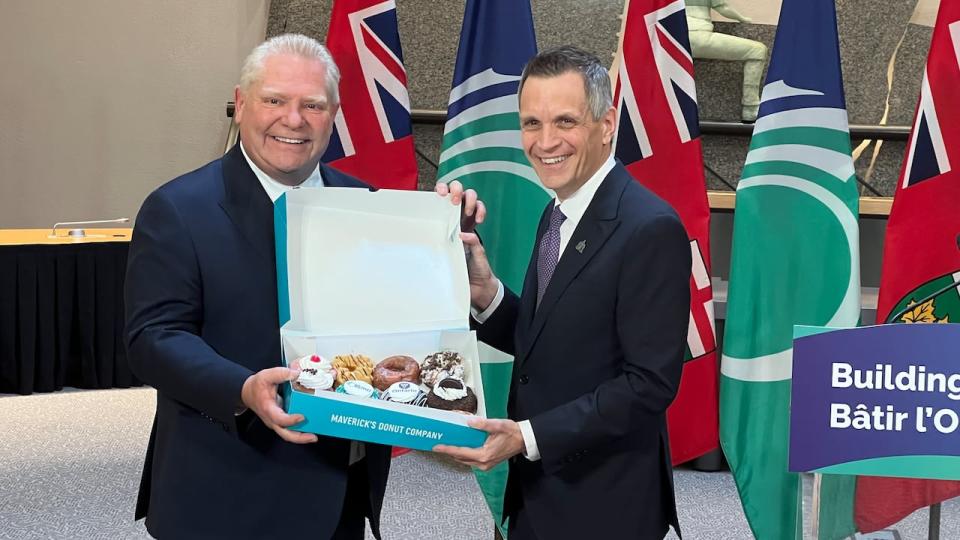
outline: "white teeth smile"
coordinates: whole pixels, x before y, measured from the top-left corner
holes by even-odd
[[[276,136],[273,136],[274,139],[280,142],[292,144],[303,144],[305,141],[301,139],[293,139]]]
[[[550,165],[559,163],[565,160],[569,156],[557,156],[559,157],[547,158],[541,158],[541,161],[546,164]]]

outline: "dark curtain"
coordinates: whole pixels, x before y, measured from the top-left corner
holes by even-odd
[[[0,246],[0,393],[25,394],[56,391],[66,386],[91,389],[138,386],[142,384],[129,371],[122,339],[123,321],[123,283],[128,247],[126,241],[69,245]]]

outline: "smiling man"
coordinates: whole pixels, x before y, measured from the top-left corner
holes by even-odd
[[[516,357],[508,405],[509,420],[472,420],[471,425],[490,432],[486,444],[478,449],[439,446],[434,449],[485,470],[509,458],[510,470],[504,506],[511,540],[600,537],[642,539],[663,538],[671,524],[678,531],[665,413],[679,386],[688,320],[691,253],[685,231],[674,209],[634,180],[611,155],[616,122],[608,73],[593,55],[569,46],[542,51],[526,65],[518,93],[523,149],[542,183],[557,195],[544,210],[521,296],[505,289],[491,270],[476,234],[462,235],[470,251],[471,298],[481,340]],[[456,198],[463,188],[454,181],[449,188]],[[436,189],[445,195],[446,185]]]
[[[246,157],[268,177],[288,186],[299,186],[318,170],[318,163],[329,141],[338,107],[338,74],[331,78],[327,70],[336,69],[331,59],[329,63],[312,57],[289,54],[275,54],[263,56],[255,52],[250,60],[251,66],[242,74],[240,83],[235,91],[236,110],[235,120],[240,129],[241,146]]]
[[[135,375],[157,389],[157,411],[149,442],[136,511],[137,519],[146,516],[148,532],[158,538],[274,538],[307,536],[318,539],[363,539],[366,518],[379,539],[379,515],[389,467],[389,448],[291,431],[287,428],[303,419],[301,415],[288,415],[277,405],[277,386],[298,374],[281,366],[272,201],[294,186],[368,187],[362,182],[318,163],[329,141],[338,105],[339,72],[328,51],[316,41],[301,35],[282,35],[262,43],[246,58],[236,92],[236,116],[242,141],[221,158],[160,187],[146,199],[138,216],[129,253],[125,290],[128,358]]]

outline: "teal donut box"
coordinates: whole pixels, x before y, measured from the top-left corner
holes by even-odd
[[[342,438],[426,451],[431,451],[434,446],[440,444],[469,447],[481,447],[487,436],[486,432],[467,426],[384,408],[378,408],[365,404],[337,400],[326,395],[318,397],[293,391],[286,382],[284,390],[287,409],[304,415],[306,420],[292,427],[296,430]],[[366,398],[355,398],[359,401]]]
[[[462,243],[459,238],[459,208],[432,193],[384,190],[372,193],[358,188],[298,188],[283,194],[274,204],[274,215],[281,342],[286,362],[306,354],[320,354],[330,359],[337,354],[364,353],[374,361],[390,354],[410,354],[417,357],[442,349],[460,351],[466,360],[467,382],[477,394],[479,405],[478,416],[486,416],[475,334],[469,330],[469,292]],[[302,414],[306,419],[290,429],[346,439],[428,451],[438,444],[469,447],[482,447],[488,433],[466,426],[469,415],[323,391],[315,395],[294,391],[288,382],[279,387],[286,412]]]

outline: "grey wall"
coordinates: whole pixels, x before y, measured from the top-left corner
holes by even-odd
[[[936,0],[921,0],[918,10],[916,0],[837,0],[837,9],[848,110],[851,124],[909,125],[912,119],[931,31],[932,16],[938,4]],[[465,0],[397,0],[398,17],[413,109],[442,110],[446,108]],[[539,48],[572,42],[589,50],[609,64],[616,49],[623,2],[619,0],[532,0],[532,7]],[[695,64],[701,119],[739,121],[739,102],[742,68],[739,63],[697,60]],[[325,40],[332,0],[273,0],[266,33],[301,32]],[[751,24],[716,22],[716,31],[758,40],[772,47],[780,0],[727,0],[755,21]],[[904,150],[904,142],[882,142],[879,155],[871,167],[875,144],[862,150],[856,162],[858,175],[867,179],[881,195],[891,196]],[[703,136],[705,162],[731,185],[735,185],[746,153],[749,137]],[[439,152],[440,126],[419,125],[414,127],[417,147],[434,161]],[[421,187],[431,187],[435,169],[421,159]],[[725,190],[730,188],[708,173],[708,189]],[[894,57],[892,80],[888,93],[887,72]],[[916,11],[919,24],[910,22]],[[874,194],[863,188],[863,195]],[[862,141],[853,140],[855,148]]]
[[[231,95],[242,58],[263,38],[269,0],[166,0],[162,2],[115,0],[62,1],[58,0],[33,0],[0,2],[0,74],[0,100],[0,228],[43,228],[57,221],[133,217],[147,194],[155,187],[220,155],[229,126],[223,109]]]

